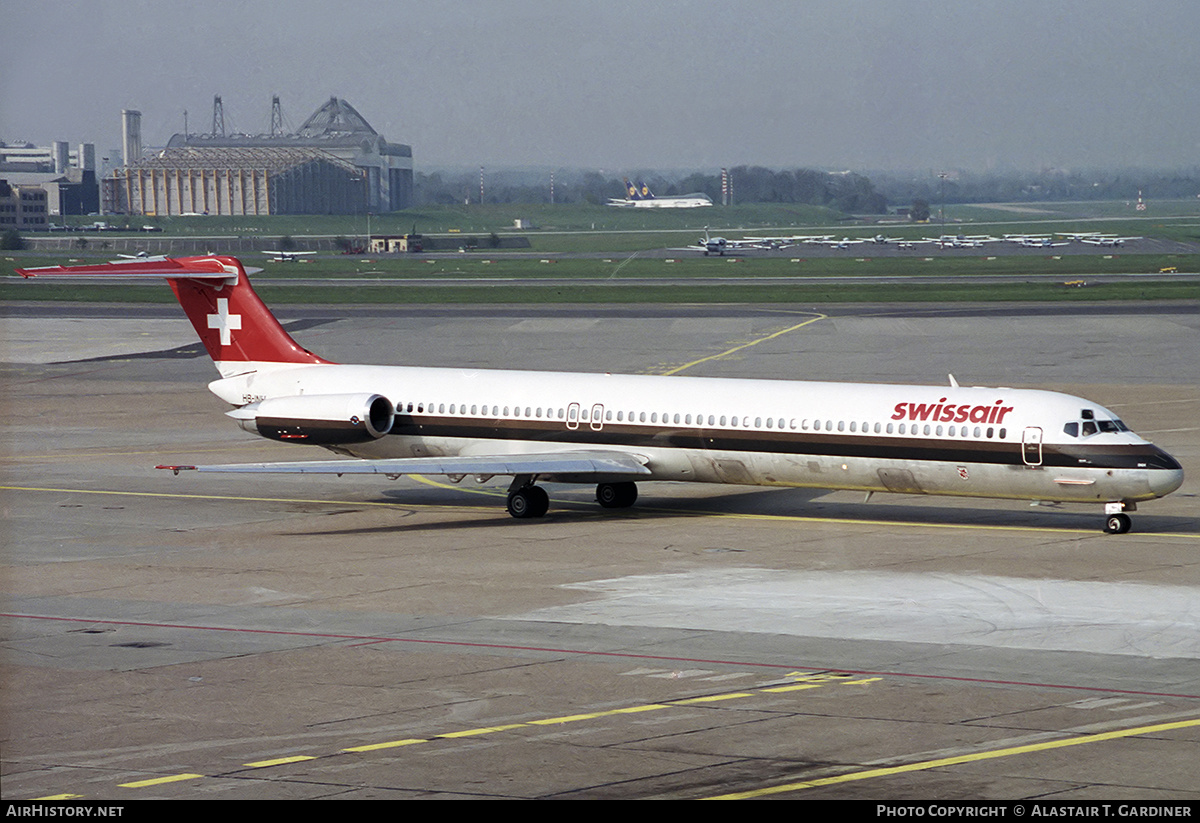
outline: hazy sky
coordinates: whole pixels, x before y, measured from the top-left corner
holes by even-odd
[[[331,95],[345,98],[388,140],[412,145],[415,166],[561,166],[607,170],[713,168],[743,164],[840,169],[1040,168],[1115,165],[1174,167],[1200,165],[1200,3],[1195,0],[649,0],[276,0],[0,0],[0,140],[95,142],[101,156],[120,145],[120,110],[131,107],[143,112],[143,143],[157,146],[182,129],[185,108],[193,133],[210,130],[213,94],[222,95],[227,131],[267,132],[272,94],[280,94],[285,117],[295,129]]]

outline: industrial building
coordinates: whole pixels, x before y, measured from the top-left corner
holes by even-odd
[[[17,145],[0,144],[0,179],[10,186],[20,188],[26,192],[25,202],[31,204],[32,189],[40,189],[44,195],[39,198],[40,220],[33,212],[28,215],[24,228],[48,228],[47,216],[96,213],[99,209],[99,185],[96,174],[94,145],[85,143],[72,150],[68,143],[56,140],[51,147],[40,147],[25,143]],[[7,215],[12,218],[19,199],[16,203],[6,203]],[[8,221],[0,221],[9,227]]]
[[[48,229],[47,210],[47,193],[42,187],[35,185],[10,185],[5,179],[0,179],[0,232],[11,230],[20,231]]]
[[[270,135],[226,135],[220,97],[214,99],[213,129],[209,134],[175,134],[157,157],[140,159],[115,172],[106,182],[105,210],[112,213],[171,215],[197,213],[247,215],[387,212],[411,206],[413,190],[412,152],[410,146],[389,143],[346,101],[333,97],[313,113],[296,133],[283,133],[278,97],[273,100]],[[127,157],[140,157],[140,112],[128,111],[122,113]]]
[[[363,170],[319,150],[296,148],[169,148],[160,155],[117,170],[108,183],[106,209],[109,213],[160,215],[212,214],[217,215],[344,214],[364,211],[366,199],[366,176]]]

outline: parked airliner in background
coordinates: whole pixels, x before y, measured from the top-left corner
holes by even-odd
[[[657,197],[652,193],[648,186],[640,181],[635,185],[626,178],[624,182],[627,194],[626,198],[622,199],[613,198],[608,201],[607,205],[617,207],[656,208],[692,208],[713,206],[713,201],[709,196],[700,192],[684,195]]]
[[[174,471],[412,475],[444,475],[455,481],[510,476],[507,509],[515,517],[539,517],[548,510],[548,495],[536,482],[594,483],[602,507],[627,507],[636,500],[638,479],[803,487],[922,494],[1097,503],[1105,506],[1107,533],[1127,532],[1136,503],[1167,495],[1182,485],[1183,473],[1177,460],[1129,430],[1112,412],[1085,399],[1049,391],[975,387],[866,384],[333,364],[299,346],[254,293],[241,262],[229,256],[200,256],[17,270],[22,276],[70,276],[167,279],[221,375],[208,388],[234,408],[228,414],[246,430],[282,442],[318,445],[352,459],[212,466],[163,466]]]

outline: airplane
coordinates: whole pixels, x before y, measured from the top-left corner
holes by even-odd
[[[1124,246],[1125,243],[1142,239],[1141,237],[1128,236],[1124,237],[1109,235],[1094,235],[1096,236],[1080,238],[1080,242],[1086,244],[1107,247],[1117,247]]]
[[[658,208],[689,208],[713,206],[712,200],[708,195],[698,192],[685,195],[657,197],[652,193],[648,186],[640,181],[635,185],[625,178],[624,182],[627,195],[624,199],[611,198],[606,205],[617,207]]]
[[[1104,532],[1126,533],[1138,503],[1169,495],[1183,484],[1183,468],[1172,456],[1131,431],[1112,411],[1085,399],[1053,391],[960,386],[951,375],[949,387],[904,385],[335,364],[305,349],[290,337],[252,288],[242,262],[228,255],[17,269],[22,277],[65,276],[166,279],[221,375],[208,388],[233,407],[227,414],[245,430],[279,442],[317,445],[350,459],[223,465],[165,465],[158,468],[181,472],[419,475],[443,475],[456,482],[511,476],[506,509],[515,519],[544,516],[550,499],[538,482],[594,483],[600,506],[617,509],[634,505],[638,481],[663,480],[848,490],[969,497],[1101,504],[1105,510]]]
[[[317,254],[313,251],[266,250],[261,253],[270,256],[270,262],[294,262],[303,257]]]
[[[1010,242],[1024,247],[1035,248],[1061,247],[1069,245],[1071,241],[1054,241],[1051,235],[1033,235],[1007,234],[1002,238],[1006,242]]]
[[[706,227],[704,237],[698,239],[697,243],[678,249],[682,251],[702,251],[706,257],[712,254],[723,256],[726,251],[735,251],[748,249],[763,250],[774,248],[783,248],[783,246],[771,246],[771,238],[760,238],[736,240],[717,236],[711,236]]]
[[[949,248],[980,248],[988,243],[1001,241],[1000,239],[987,235],[974,235],[970,236],[958,235],[943,235],[937,238],[924,238],[923,242],[935,244],[944,249]]]

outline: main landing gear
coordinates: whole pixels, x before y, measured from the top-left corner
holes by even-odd
[[[598,484],[596,492],[597,501],[603,508],[624,508],[632,506],[637,498],[637,490],[636,483],[629,481],[624,482]]]
[[[518,519],[539,518],[545,515],[549,506],[549,497],[544,489],[533,484],[532,477],[519,476],[515,478],[508,494],[506,509],[511,516]]]
[[[540,518],[548,512],[549,502],[548,495],[544,489],[534,484],[535,478],[529,474],[515,477],[508,493],[506,509],[511,516],[518,519]],[[628,507],[633,505],[637,497],[637,487],[633,481],[611,483],[602,483],[597,485],[596,494],[597,500],[602,507],[610,509]]]

